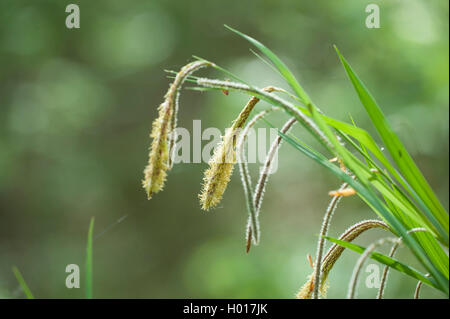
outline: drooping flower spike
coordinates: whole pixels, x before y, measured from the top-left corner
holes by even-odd
[[[321,263],[320,272],[321,270],[321,280],[319,289],[321,297],[326,295],[327,286],[326,282],[330,271],[345,249],[344,247],[336,244],[333,244],[324,257]],[[338,239],[350,242],[367,230],[375,228],[379,228],[387,230],[390,230],[389,226],[384,222],[377,220],[365,220],[354,225],[347,229]],[[308,280],[301,288],[297,294],[297,299],[310,299],[313,297],[313,293],[315,286],[315,272],[308,277]]]
[[[260,99],[253,97],[248,102],[234,121],[231,127],[226,132],[221,141],[215,148],[214,153],[209,162],[209,168],[205,171],[204,175],[202,191],[199,195],[201,206],[203,210],[208,210],[216,206],[221,200],[227,186],[230,180],[236,159],[235,147],[241,130],[248,118],[251,112]]]
[[[201,61],[197,61],[188,64],[181,69],[177,74],[174,80],[166,94],[164,102],[158,107],[159,113],[158,118],[154,120],[150,137],[153,139],[150,148],[148,164],[144,171],[145,178],[142,182],[143,187],[146,191],[149,200],[154,193],[159,192],[163,188],[167,173],[171,166],[171,153],[174,146],[174,137],[171,138],[171,135],[174,131],[176,127],[176,121],[178,108],[179,92],[186,78],[195,71],[201,68],[211,65],[211,62]]]

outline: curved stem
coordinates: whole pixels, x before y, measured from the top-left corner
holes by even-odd
[[[414,295],[414,299],[419,299],[419,295],[421,288],[423,284],[422,280],[421,282],[420,280],[417,284]],[[426,277],[429,277],[429,274],[426,274]]]
[[[269,174],[272,166],[273,160],[282,142],[282,138],[279,134],[275,140],[274,140],[268,153],[262,170],[259,177],[254,194],[253,200],[255,208],[255,213],[256,217],[258,219],[260,210],[262,203],[263,196],[268,179]],[[292,126],[298,120],[295,118],[290,118],[283,126],[280,130],[281,133],[286,134]]]
[[[384,292],[385,287],[387,280],[388,275],[390,268],[389,266],[385,266],[383,272],[379,290],[377,295],[377,299],[382,299]],[[393,245],[389,254],[390,258],[394,257],[395,254],[398,248],[402,242],[402,238],[399,238],[397,242]],[[412,233],[422,231],[428,231],[424,228],[415,228],[410,230],[406,233]]]
[[[265,110],[259,113],[255,116],[248,123],[242,132],[239,139],[237,147],[238,155],[239,159],[238,164],[240,169],[240,173],[249,214],[249,220],[247,226],[247,231],[246,235],[247,239],[246,251],[248,252],[250,248],[252,236],[252,233],[256,234],[253,237],[256,245],[259,240],[259,228],[255,211],[256,211],[253,199],[253,192],[251,184],[251,179],[248,168],[247,161],[244,150],[244,144],[247,136],[248,136],[250,128],[252,128],[256,122],[271,111],[276,109],[274,108],[271,109]]]
[[[381,221],[377,220],[366,220],[353,225],[347,229],[338,239],[343,240],[350,242],[352,241],[365,231],[374,228],[381,228],[386,230],[390,230],[389,226],[385,223]],[[325,255],[321,266],[322,280],[319,288],[321,291],[322,295],[324,294],[325,282],[327,279],[330,271],[345,249],[344,247],[337,244],[333,244]],[[315,276],[311,276],[308,281],[304,284],[298,293],[296,298],[303,299],[310,299],[312,295],[315,286],[314,277]]]
[[[381,228],[386,230],[390,230],[389,226],[385,223],[379,220],[366,220],[352,226],[345,231],[338,239],[351,242],[362,233],[369,229],[376,228]],[[345,249],[345,248],[337,244],[333,244],[325,255],[323,259],[322,267],[322,271],[324,280],[326,280],[328,274],[331,269],[336,261],[340,256]]]
[[[384,291],[385,286],[387,279],[390,267],[389,266],[385,266],[383,272],[379,290],[378,289],[377,299],[382,299]],[[391,258],[394,257],[395,254],[397,250],[401,243],[400,241],[396,241],[398,242],[394,243],[389,254],[390,259]]]
[[[204,61],[197,61],[188,64],[179,71],[176,75],[174,81],[172,85],[175,91],[175,97],[173,105],[172,117],[170,125],[170,131],[173,133],[177,125],[177,119],[178,115],[179,103],[180,91],[183,84],[189,77],[193,73],[202,68],[213,65],[211,63]],[[169,155],[168,162],[169,170],[173,165],[173,153],[175,149],[175,136],[172,136],[169,142]]]
[[[336,208],[342,196],[334,196],[331,201],[328,207],[324,216],[319,237],[316,258],[314,265],[314,282],[319,283],[314,286],[313,295],[313,299],[319,299],[319,288],[321,285],[321,268],[323,251],[325,239],[324,237],[327,235],[329,226],[333,215]],[[345,183],[341,185],[340,190],[345,189],[349,184]]]
[[[395,243],[397,243],[398,239],[396,238],[383,238],[368,246],[364,252],[360,257],[355,265],[349,287],[347,298],[352,300],[355,296],[355,292],[360,272],[364,263],[374,250],[388,241]]]
[[[272,94],[245,84],[233,82],[209,79],[205,78],[201,78],[196,81],[199,86],[245,91],[255,96],[265,100],[272,104],[280,106],[288,113],[295,118],[301,123],[325,146],[330,150],[334,150],[334,147],[326,136],[309,117],[302,113],[297,107],[274,94]]]

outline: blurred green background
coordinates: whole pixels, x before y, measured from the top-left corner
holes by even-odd
[[[0,8],[0,298],[22,298],[23,294],[10,268],[18,266],[35,296],[43,298],[83,298],[86,236],[91,215],[96,217],[95,234],[99,234],[123,215],[129,216],[94,241],[94,298],[292,298],[311,272],[305,256],[314,254],[323,213],[329,202],[328,191],[340,186],[337,179],[287,144],[280,150],[278,170],[269,181],[261,214],[262,242],[246,256],[244,234],[247,212],[237,169],[219,208],[207,213],[201,212],[197,198],[205,164],[179,164],[171,171],[164,191],[148,202],[141,186],[142,172],[147,162],[150,126],[170,82],[163,69],[177,70],[196,55],[206,58],[230,69],[256,85],[283,85],[279,77],[249,52],[250,44],[223,28],[225,23],[257,38],[282,57],[324,112],[346,121],[350,112],[358,124],[374,132],[332,48],[336,44],[371,90],[446,208],[449,202],[448,139],[448,0],[420,1],[301,1],[297,0],[249,1],[49,1],[3,1]],[[238,94],[183,92],[178,124],[192,131],[192,119],[202,119],[202,127],[227,127],[248,98]],[[355,196],[343,200],[334,217],[329,235],[337,236],[354,222],[377,216]],[[344,298],[357,255],[346,251],[331,273],[328,298]],[[392,270],[386,291],[387,298],[412,298],[416,282]],[[82,289],[67,289],[65,267],[72,262],[81,266]],[[67,29],[65,7],[70,3],[79,4],[81,12],[81,29]],[[370,3],[380,4],[381,29],[367,29],[365,7]],[[360,281],[359,297],[374,298],[377,290],[365,288],[365,272]],[[363,246],[385,234],[381,231],[371,231],[357,240]],[[407,249],[403,248],[397,257],[419,268]],[[425,286],[421,295],[426,298],[439,298],[444,296]],[[285,115],[272,118],[274,123],[281,124]],[[292,131],[300,137],[305,136],[299,126]],[[258,163],[251,166],[256,179]],[[212,77],[217,73],[202,71]]]

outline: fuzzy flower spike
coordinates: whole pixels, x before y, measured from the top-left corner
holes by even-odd
[[[319,286],[319,291],[322,298],[326,295],[328,275],[336,262],[339,258],[345,249],[344,247],[337,244],[333,244],[328,251],[322,260],[320,267],[320,270],[322,274]],[[378,220],[365,220],[354,225],[347,229],[338,239],[351,242],[367,230],[375,228],[379,228],[390,231],[389,226],[383,222]],[[312,299],[315,285],[315,272],[308,277],[308,280],[301,288],[297,294],[297,299]]]
[[[174,145],[174,141],[172,135],[176,127],[176,120],[178,108],[178,101],[181,87],[187,77],[196,70],[211,65],[211,63],[204,61],[197,61],[188,64],[181,69],[177,74],[174,80],[166,94],[164,102],[158,108],[159,114],[158,118],[154,120],[150,137],[153,139],[150,147],[149,160],[144,172],[145,177],[142,183],[144,189],[146,190],[148,199],[155,193],[159,192],[163,188],[167,173],[171,166],[170,157]]]
[[[227,186],[230,180],[236,159],[236,154],[235,149],[238,135],[248,118],[251,112],[260,99],[253,97],[247,103],[233,123],[231,128],[228,129],[221,142],[215,148],[214,153],[209,162],[209,167],[204,174],[202,191],[199,195],[201,206],[203,210],[208,210],[216,206],[221,200]]]

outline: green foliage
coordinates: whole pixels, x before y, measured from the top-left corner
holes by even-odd
[[[265,43],[283,60],[318,107],[326,112],[325,120],[345,142],[349,150],[379,171],[372,178],[391,178],[403,190],[411,188],[385,164],[392,161],[388,149],[380,150],[379,139],[330,44],[336,43],[375,97],[392,126],[448,211],[448,1],[378,1],[382,15],[382,29],[364,28],[364,2],[351,0],[283,1],[252,0],[244,6],[242,2],[137,0],[132,2],[101,0],[81,2],[81,30],[70,30],[64,27],[66,3],[61,1],[0,1],[2,28],[0,35],[1,93],[0,122],[0,204],[3,218],[0,226],[2,261],[19,266],[35,297],[52,298],[85,297],[86,235],[90,217],[95,215],[95,233],[127,212],[137,212],[136,216],[95,242],[95,265],[102,275],[95,277],[95,297],[110,298],[206,298],[290,298],[310,269],[304,255],[313,252],[328,188],[338,187],[340,179],[284,142],[278,169],[267,189],[262,214],[262,246],[243,258],[241,241],[222,234],[235,234],[240,238],[245,216],[244,200],[239,184],[228,188],[222,208],[213,216],[201,215],[193,189],[199,186],[203,164],[175,166],[166,191],[149,203],[138,189],[146,152],[149,126],[170,80],[164,79],[163,67],[178,69],[192,53],[211,59],[261,88],[269,84],[280,86],[279,71],[261,54],[275,72],[258,61],[247,49],[253,46],[222,27],[219,23],[227,23]],[[180,125],[191,131],[192,118],[202,118],[202,125],[225,128],[246,97],[232,92],[226,97],[219,90],[206,93],[184,92],[179,102],[184,106],[179,118]],[[359,197],[342,198],[345,210],[339,207],[329,234],[335,236],[347,225],[372,212]],[[345,297],[347,267],[356,254],[345,252],[349,258],[338,262],[330,279],[329,298]],[[386,297],[409,298],[417,282],[392,270]],[[46,274],[63,274],[65,264],[80,262],[82,289],[67,289],[59,277]],[[9,266],[0,271],[0,297],[13,297],[22,292]],[[392,212],[403,215],[397,207],[412,201],[423,213],[426,205],[409,196],[396,205],[382,199]],[[407,248],[397,258],[427,273]],[[298,124],[289,137],[314,145]],[[446,295],[427,286],[422,292],[422,298],[438,298]],[[126,280],[111,281],[121,270],[130,267]],[[280,111],[268,119],[277,126],[284,117]],[[374,295],[371,289],[361,287],[360,296]],[[294,100],[308,113],[306,106],[295,95]],[[358,128],[346,117],[350,112],[355,118]],[[249,164],[250,174],[257,172],[257,164]],[[254,113],[268,107],[262,101]],[[330,158],[326,149],[314,147]],[[433,236],[442,237],[436,228]]]
[[[434,280],[428,279],[424,274],[405,264],[393,258],[389,257],[377,252],[372,252],[370,256],[371,258],[400,272],[422,282],[442,291],[442,288],[439,287]],[[337,239],[329,236],[325,236],[326,239],[337,244],[361,254],[365,251],[366,248],[356,244],[350,242]]]
[[[342,180],[348,183],[376,214],[390,226],[392,232],[401,238],[422,265],[431,275],[430,281],[399,262],[395,263],[390,260],[379,258],[386,264],[418,279],[442,291],[448,296],[449,292],[449,262],[448,257],[441,244],[448,248],[448,214],[443,207],[399,139],[391,128],[386,118],[372,96],[345,59],[336,48],[338,55],[361,101],[399,170],[398,171],[380,150],[373,137],[365,130],[357,127],[354,123],[350,124],[325,116],[313,102],[288,68],[275,54],[260,42],[238,31],[226,26],[230,30],[236,33],[254,45],[269,61],[294,91],[295,99],[293,104],[302,114],[292,110],[291,104],[267,94],[258,89],[239,80],[239,77],[220,67],[215,68],[240,82],[243,85],[203,80],[197,80],[198,85],[213,88],[237,90],[260,98],[275,106],[281,106],[291,115],[297,118],[312,135],[327,148],[328,152],[337,157],[343,162],[348,172],[331,163],[326,156],[294,138],[280,132],[280,136],[297,149],[326,168]],[[337,135],[339,135],[353,147],[365,161],[361,160],[344,145]],[[427,232],[411,233],[407,231],[422,226]]]

